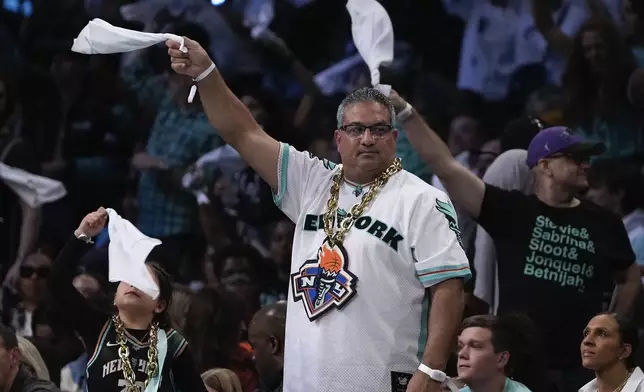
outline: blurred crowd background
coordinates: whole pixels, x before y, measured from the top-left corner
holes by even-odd
[[[9,188],[0,183],[0,264],[4,278],[1,321],[38,347],[51,379],[67,392],[81,391],[85,374],[81,344],[47,300],[46,285],[52,260],[85,214],[101,206],[114,208],[146,234],[164,241],[152,254],[177,280],[172,314],[177,327],[189,340],[198,365],[214,390],[251,392],[278,383],[281,376],[281,353],[249,345],[265,335],[283,340],[286,303],[294,225],[273,204],[270,187],[225,144],[209,124],[197,98],[191,105],[186,100],[192,81],[171,72],[164,45],[128,54],[84,56],[70,52],[72,41],[91,18],[100,18],[118,26],[149,32],[170,32],[197,40],[208,50],[230,87],[270,135],[327,160],[338,162],[333,139],[335,109],[346,93],[370,83],[370,73],[352,43],[351,22],[343,0],[0,0],[0,162],[64,182],[68,194],[65,199],[33,209],[21,204]],[[588,199],[622,216],[637,257],[644,272],[644,134],[642,130],[644,89],[644,2],[633,0],[381,0],[394,23],[396,60],[383,72],[383,81],[392,84],[446,141],[458,160],[482,178],[498,156],[509,149],[524,149],[542,126],[566,125],[607,146],[607,152],[591,168]],[[107,279],[107,232],[84,258],[74,283],[83,296],[109,302],[114,289]],[[397,149],[405,168],[433,185],[442,187],[400,132]],[[494,262],[494,255],[476,255],[476,223],[464,216],[459,221],[472,266]],[[470,283],[466,315],[494,312],[494,294],[476,295],[479,276]],[[528,170],[502,165],[500,171]]]

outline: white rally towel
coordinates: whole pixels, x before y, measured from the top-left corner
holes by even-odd
[[[384,94],[388,96],[392,86],[380,84],[380,73],[378,68],[382,65],[388,65],[393,61],[394,55],[394,34],[392,24],[389,16],[383,6],[375,0],[348,0],[346,7],[351,17],[352,23],[352,32],[354,43],[358,51],[368,66],[371,72],[371,84]]]
[[[184,38],[177,35],[168,33],[146,33],[114,26],[103,20],[96,18],[89,22],[82,30],[74,41],[71,50],[78,53],[85,54],[107,54],[128,52],[146,48],[158,43],[164,42],[167,40],[172,40],[181,44],[181,51],[188,52],[184,45]]]
[[[361,55],[358,53],[342,60],[315,75],[314,80],[321,92],[325,95],[331,95],[337,93],[348,93],[351,91],[346,91],[347,85],[345,75],[351,69],[364,62]]]
[[[32,208],[38,207],[44,204],[53,202],[63,198],[66,194],[66,190],[64,186],[61,182],[45,177],[33,174],[24,170],[12,167],[0,162],[0,180],[4,181],[17,195],[20,199]]]
[[[108,250],[109,268],[109,282],[126,282],[155,299],[159,296],[160,290],[152,275],[145,264],[146,259],[154,247],[161,244],[160,240],[146,236],[142,233],[130,222],[122,217],[112,209],[108,207],[107,212],[109,217],[108,230],[110,241]]]

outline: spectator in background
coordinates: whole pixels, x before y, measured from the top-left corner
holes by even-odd
[[[460,109],[456,116],[452,118],[447,139],[447,145],[455,159],[474,173],[478,173],[480,169],[485,169],[489,162],[499,154],[498,145],[493,139],[487,140],[482,123],[471,110]],[[471,218],[461,212],[458,206],[454,206],[456,210],[463,243],[468,259],[472,261],[474,254],[473,244],[475,236],[476,226]],[[444,187],[437,176],[433,175],[431,179],[431,185],[440,190],[445,191]],[[461,99],[476,101],[477,97],[466,92]],[[468,105],[474,105],[470,101]],[[478,166],[481,159],[481,167]]]
[[[644,272],[644,179],[641,174],[641,169],[637,166],[625,164],[625,162],[604,160],[593,164],[589,173],[589,182],[590,188],[585,196],[596,204],[609,210],[622,218],[636,257],[636,261],[640,266],[640,270]]]
[[[450,124],[447,142],[449,149],[455,157],[461,156],[465,157],[467,152],[480,147],[483,142],[482,126],[479,120],[474,115],[464,112],[454,116]]]
[[[21,363],[21,355],[16,335],[5,325],[0,325],[0,389],[4,391],[29,392],[48,392],[61,392],[51,381],[41,380],[30,374],[26,366]]]
[[[559,125],[563,124],[563,110],[565,106],[565,97],[561,88],[553,85],[547,85],[535,91],[527,97],[525,108],[525,115],[538,119],[550,125]],[[506,126],[512,122],[511,120]]]
[[[24,365],[31,375],[41,380],[50,381],[49,372],[41,355],[36,347],[28,339],[21,337],[17,337],[21,358],[21,364]]]
[[[640,368],[635,365],[635,358],[639,344],[638,330],[625,318],[616,314],[604,313],[596,316],[589,321],[583,332],[583,338],[580,349],[583,367],[595,371],[596,378],[581,388],[579,392],[613,391],[636,392],[644,391],[644,374]]]
[[[258,372],[261,388],[255,392],[282,392],[282,386],[284,355],[285,329],[287,304],[282,301],[276,303],[263,308],[253,317],[249,327],[249,341],[253,349],[253,359]]]
[[[641,131],[641,124],[626,93],[629,79],[636,68],[635,58],[614,24],[609,20],[590,20],[583,25],[577,35],[572,39],[558,35],[547,35],[557,39],[551,38],[553,46],[569,56],[563,79],[563,86],[566,96],[566,108],[564,112],[564,119],[567,125],[582,131],[587,138],[605,143],[607,150],[606,157],[616,157],[631,158],[644,150],[644,136]]]
[[[460,392],[478,392],[493,391],[516,392],[539,392],[544,391],[544,358],[542,354],[538,332],[531,320],[524,316],[511,314],[503,316],[483,315],[466,318],[461,325],[461,332],[458,338],[458,380],[468,385]]]
[[[10,267],[15,265],[12,279],[16,279],[18,264],[28,253],[34,250],[39,235],[42,212],[41,207],[31,207],[17,197],[13,191],[2,181],[0,181],[0,239],[0,268],[2,268],[2,275],[6,275]],[[17,115],[18,86],[16,85],[17,75],[0,73],[0,162],[36,174],[40,173],[39,163],[30,144],[18,136],[16,127]]]
[[[138,109],[135,99],[123,85],[117,74],[120,57],[118,55],[88,56],[67,52],[57,56],[51,69],[60,91],[59,101],[61,116],[56,142],[52,143],[54,147],[52,160],[44,166],[50,176],[63,178],[71,198],[74,220],[79,219],[88,210],[93,210],[102,205],[117,206],[125,193],[129,168],[129,159],[137,133],[136,114]]]
[[[79,268],[79,274],[74,278],[73,283],[74,287],[86,298],[90,298],[98,296],[102,294],[107,288],[106,282],[102,282],[104,278],[89,270],[85,268]]]
[[[157,75],[139,59],[122,72],[124,77],[142,104],[154,106],[157,114],[145,150],[134,155],[132,165],[140,174],[138,189],[139,210],[137,227],[145,234],[162,240],[162,244],[154,248],[150,257],[157,261],[183,284],[196,275],[198,256],[202,240],[197,236],[198,220],[198,206],[193,194],[182,189],[180,179],[184,171],[200,157],[220,145],[220,140],[203,112],[197,96],[192,104],[188,105],[187,98],[192,81],[174,73]],[[207,47],[208,35],[199,25],[177,22],[172,30],[179,36],[192,36]]]
[[[222,286],[238,295],[244,302],[246,315],[244,320],[249,323],[253,314],[263,306],[284,298],[285,292],[283,288],[275,287],[275,269],[253,246],[245,244],[233,244],[223,249],[215,255],[214,268],[215,275]]]
[[[187,317],[186,317],[193,295],[193,293],[189,286],[174,284],[173,297],[169,311],[169,316],[172,326],[180,332],[183,333],[185,326]]]
[[[244,305],[237,295],[222,288],[206,287],[197,292],[191,302],[186,317],[185,334],[193,349],[196,366],[200,372],[215,368],[224,368],[232,370],[240,379],[242,386],[243,392],[253,392],[257,386],[257,378],[252,361],[252,352],[248,342],[242,341],[243,331],[247,325],[244,321]]]
[[[208,392],[243,392],[239,379],[235,373],[227,369],[219,368],[211,369],[202,374],[202,379]]]
[[[29,337],[36,335],[36,325],[34,316],[38,311],[42,312],[45,301],[47,297],[47,280],[50,276],[52,260],[48,255],[40,252],[33,252],[26,257],[19,267],[19,278],[16,282],[15,292],[17,293],[17,298],[11,299],[11,293],[6,293],[3,299],[3,319],[5,323],[13,328],[18,336]]]
[[[477,159],[476,164],[473,171],[477,176],[482,177],[485,173],[493,161],[498,157],[501,152],[501,139],[495,138],[487,141],[482,145],[480,151],[475,151],[475,155],[477,155]]]
[[[276,288],[280,300],[285,300],[287,297],[290,280],[292,246],[295,227],[294,223],[288,219],[282,219],[275,223],[271,235],[269,251],[270,260],[275,267],[277,280],[275,290]]]
[[[627,40],[630,45],[639,67],[644,66],[644,6],[642,6],[642,2],[637,0],[621,0],[621,24],[622,30]]]

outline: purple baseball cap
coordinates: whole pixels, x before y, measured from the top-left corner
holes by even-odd
[[[589,156],[600,155],[605,151],[605,146],[603,143],[585,142],[581,136],[573,134],[571,130],[564,126],[557,126],[544,129],[537,134],[529,144],[526,162],[529,168],[535,167],[540,160],[557,153],[562,153],[581,154]]]

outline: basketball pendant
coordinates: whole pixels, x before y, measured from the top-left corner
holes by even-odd
[[[318,250],[315,258],[307,260],[298,271],[292,275],[293,288],[295,301],[302,301],[308,317],[312,322],[334,308],[340,309],[350,302],[356,293],[356,285],[358,278],[349,269],[349,261],[347,252],[340,242],[331,243],[327,238]]]

